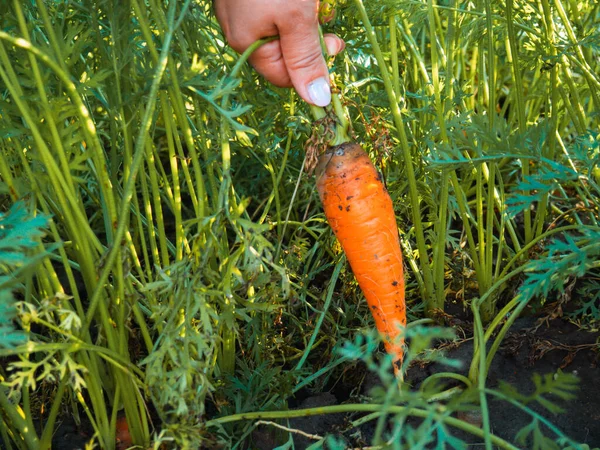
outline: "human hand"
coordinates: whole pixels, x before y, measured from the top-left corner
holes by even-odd
[[[294,87],[298,93],[305,101],[318,106],[327,106],[331,100],[328,69],[321,50],[318,28],[318,0],[215,0],[216,16],[231,47],[241,53],[258,39],[278,35],[280,39],[265,44],[251,54],[249,60],[256,70],[274,85],[282,87]],[[343,50],[345,45],[343,40],[329,33],[324,38],[328,53],[333,56]]]

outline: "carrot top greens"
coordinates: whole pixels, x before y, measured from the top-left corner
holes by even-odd
[[[570,349],[564,371],[535,375],[528,395],[507,384],[488,382],[491,367],[514,342],[521,313],[528,312],[542,324],[562,315],[577,330],[599,329],[600,97],[600,4],[594,0],[423,1],[387,0],[328,2],[323,28],[344,37],[347,49],[330,62],[335,96],[327,109],[311,109],[290,90],[269,85],[225,42],[208,1],[14,1],[0,5],[0,447],[9,449],[48,449],[65,436],[58,426],[71,418],[85,445],[114,450],[124,415],[132,442],[144,448],[251,448],[267,435],[275,447],[286,448],[306,437],[316,448],[415,447],[463,448],[471,441],[489,448],[586,448],[574,441],[578,432],[556,426],[565,416],[558,412],[574,394],[576,381],[567,368],[577,354],[597,347],[597,342]],[[357,141],[378,170],[372,185],[389,193],[389,228],[395,225],[404,260],[407,323],[403,366],[409,374],[431,359],[447,367],[419,383],[398,383],[366,300],[324,215],[311,170],[325,148]],[[295,418],[328,413],[347,413],[336,437],[297,429]],[[489,411],[497,405],[523,414],[523,429],[506,436]],[[329,406],[292,409],[319,394],[337,397]],[[547,336],[535,346],[535,358],[547,357],[559,345]],[[474,345],[454,362],[439,349]],[[330,202],[348,212],[352,201]]]

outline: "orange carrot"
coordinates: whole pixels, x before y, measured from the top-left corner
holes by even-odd
[[[377,171],[366,152],[357,143],[347,143],[334,147],[330,147],[319,159],[316,171],[317,179],[317,187],[327,219],[345,253],[374,318],[377,329],[383,338],[387,352],[392,355],[396,371],[403,358],[403,342],[399,337],[402,328],[406,326],[405,293],[402,256],[395,216],[391,199]]]
[[[117,418],[116,429],[116,448],[119,450],[124,450],[133,446],[133,442],[125,415],[121,415]]]

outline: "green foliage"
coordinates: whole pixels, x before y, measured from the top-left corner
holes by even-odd
[[[13,348],[27,341],[27,336],[23,331],[15,329],[14,324],[17,317],[17,310],[13,293],[16,284],[24,281],[24,275],[31,272],[41,262],[42,258],[46,256],[44,252],[36,256],[34,250],[40,248],[41,244],[40,239],[45,235],[48,224],[48,218],[43,215],[32,215],[27,209],[23,202],[19,202],[12,205],[8,212],[0,215],[0,271],[2,275],[0,279],[0,348]]]
[[[515,388],[506,383],[501,381],[499,388],[500,392],[504,393],[509,397],[517,400],[525,406],[535,401],[552,413],[556,414],[563,410],[551,400],[544,396],[552,396],[564,400],[570,400],[576,397],[575,392],[578,388],[578,381],[577,377],[571,374],[565,373],[559,370],[558,372],[553,374],[549,373],[542,376],[535,374],[533,378],[534,387],[534,391],[528,395],[524,395],[517,392]]]
[[[519,289],[525,299],[530,299],[537,295],[547,297],[550,291],[555,290],[559,291],[563,290],[567,281],[571,277],[581,277],[591,270],[597,268],[597,262],[600,255],[600,246],[598,242],[600,232],[582,227],[582,235],[572,235],[566,234],[560,239],[555,239],[547,246],[548,256],[537,260],[533,260],[527,264],[525,281]]]
[[[569,158],[564,164],[546,160],[538,172],[515,186],[516,193],[506,201],[509,213],[515,213],[529,207],[532,203],[549,198],[555,198],[556,204],[560,204],[569,219],[581,225],[575,232],[563,233],[546,243],[542,257],[532,260],[525,265],[525,281],[519,289],[523,300],[527,301],[537,296],[545,298],[552,292],[562,292],[568,280],[583,279],[579,292],[582,306],[574,315],[589,316],[592,320],[596,318],[595,309],[596,284],[592,277],[585,280],[585,276],[595,273],[598,268],[597,261],[599,254],[597,242],[598,238],[597,213],[593,211],[597,206],[596,196],[599,192],[596,180],[595,169],[597,165],[599,147],[598,134],[591,132],[577,138],[567,150]]]
[[[386,442],[394,442],[397,448],[449,448],[462,449],[468,447],[465,442],[453,435],[445,418],[450,416],[454,412],[477,411],[482,406],[478,404],[479,395],[476,388],[466,385],[461,389],[448,388],[446,383],[440,382],[444,376],[453,377],[453,374],[436,374],[422,382],[419,391],[411,391],[405,384],[403,390],[398,391],[394,378],[390,377],[388,363],[383,361],[379,365],[371,358],[377,339],[374,335],[367,335],[345,345],[341,351],[350,358],[358,358],[365,362],[368,368],[379,376],[382,386],[374,389],[370,392],[371,400],[389,410],[389,414],[394,416],[395,429],[384,437]],[[532,404],[536,403],[555,415],[563,410],[556,402],[572,400],[576,397],[575,392],[578,388],[577,376],[559,371],[557,373],[533,376],[534,389],[528,394],[522,393],[509,384],[501,381],[497,390],[485,389],[486,394],[495,397],[506,405],[502,408],[516,407],[530,415],[532,421],[521,429],[516,436],[516,441],[527,448],[585,448],[566,436],[548,420],[530,408]],[[421,356],[433,339],[451,339],[454,333],[449,329],[429,329],[418,326],[408,328],[406,335],[409,340],[408,355]],[[430,354],[429,359],[453,367],[455,362],[447,359],[439,352]],[[416,427],[408,424],[405,420],[410,414],[426,418]],[[406,404],[408,408],[399,414],[393,410],[393,405]],[[550,429],[552,436],[545,434],[543,428]],[[444,415],[436,415],[435,411],[444,411]],[[545,447],[549,442],[553,442],[552,447]],[[457,427],[457,423],[452,423],[452,427]],[[422,411],[417,415],[416,410]]]
[[[19,331],[14,328],[14,321],[16,317],[16,309],[14,305],[14,298],[9,290],[0,290],[0,348],[14,348],[15,346],[25,342],[26,336],[23,332]]]
[[[27,251],[37,247],[40,243],[39,239],[46,234],[46,230],[48,225],[48,218],[42,215],[32,216],[25,207],[23,202],[13,204],[8,213],[0,215],[0,266],[5,273],[9,267],[16,267],[23,266],[27,261]]]
[[[561,449],[554,439],[544,436],[541,430],[540,425],[537,420],[533,420],[531,423],[520,430],[516,437],[516,441],[521,445],[534,450],[550,449],[555,450]],[[531,442],[527,441],[531,437]]]
[[[244,125],[235,119],[246,113],[251,109],[252,105],[239,105],[231,110],[224,109],[219,104],[219,100],[234,93],[239,86],[241,80],[236,79],[220,81],[214,89],[210,93],[205,93],[195,88],[193,79],[184,84],[190,91],[199,96],[210,104],[220,115],[226,119],[228,123],[235,131],[257,134],[256,130]]]
[[[25,387],[35,391],[39,382],[51,383],[55,383],[67,377],[72,388],[75,392],[80,392],[86,388],[86,384],[83,375],[86,371],[85,367],[77,362],[66,353],[61,355],[60,353],[49,352],[41,361],[31,361],[24,359],[10,364],[9,369],[13,374],[6,386],[10,388],[13,394],[19,392]]]
[[[600,286],[593,280],[589,280],[586,284],[576,291],[577,294],[580,299],[581,308],[574,310],[571,316],[574,320],[581,319],[585,321],[589,321],[592,326],[600,320]]]
[[[501,383],[498,391],[487,391],[492,395],[515,406],[528,414],[532,418],[531,422],[523,427],[517,434],[515,438],[520,445],[538,449],[547,448],[559,449],[576,448],[584,449],[586,445],[581,445],[571,439],[554,426],[551,422],[529,407],[533,403],[537,403],[551,412],[555,414],[563,410],[554,402],[559,399],[568,400],[576,397],[574,393],[577,388],[578,378],[571,374],[566,374],[559,370],[557,373],[540,376],[535,373],[533,380],[535,388],[533,393],[526,395],[519,393],[511,386],[506,383]],[[544,429],[549,429],[553,435],[553,439],[544,434]],[[548,396],[557,398],[551,400]]]
[[[453,421],[450,412],[480,409],[482,374],[451,388],[444,377],[429,380],[418,389],[398,388],[387,357],[377,359],[380,341],[374,334],[360,334],[373,326],[368,309],[322,215],[312,176],[305,173],[303,144],[311,132],[309,109],[290,92],[267,84],[225,44],[208,2],[123,1],[84,2],[8,2],[0,15],[0,190],[4,214],[0,218],[0,438],[7,447],[48,449],[60,414],[72,414],[91,423],[95,434],[88,446],[115,448],[115,417],[124,413],[137,446],[193,448],[249,444],[254,424],[217,421],[240,414],[287,412],[288,400],[302,390],[321,390],[347,375],[348,364],[357,359],[383,380],[364,405],[377,425],[373,446],[393,442],[396,448],[464,448],[465,444],[451,433],[457,426],[484,439],[483,430]],[[600,179],[597,2],[438,2],[345,0],[326,30],[346,39],[346,51],[330,63],[356,135],[382,170],[395,206],[407,264],[407,295],[410,319],[440,313],[450,295],[467,302],[480,298],[486,342],[496,336],[486,360],[487,368],[515,316],[536,296],[549,297],[576,278],[579,304],[570,315],[592,326],[598,319],[598,218]],[[448,360],[430,347],[454,337],[446,328],[418,324],[405,331],[409,346],[404,368],[417,359],[439,361],[455,372],[461,362]],[[531,396],[503,387],[502,395],[524,407],[537,401],[554,410],[549,391],[568,399],[571,382],[560,375],[557,380],[540,377]],[[535,416],[517,439],[550,448],[543,418]],[[344,439],[328,436],[314,448],[343,448]],[[291,448],[294,440],[286,433],[281,448]],[[525,273],[519,288],[512,278]],[[159,420],[151,421],[147,411],[156,411]],[[35,406],[44,397],[44,414]],[[405,423],[416,414],[420,424]]]
[[[536,173],[525,178],[515,185],[513,195],[507,199],[507,212],[512,216],[553,195],[559,200],[563,199],[564,192],[575,190],[585,192],[587,185],[591,182],[591,188],[597,190],[594,172],[600,153],[600,143],[597,133],[590,132],[578,137],[568,149],[568,158],[564,162],[554,161],[541,157],[539,159],[540,164]],[[538,149],[542,148],[544,140],[536,145]],[[589,200],[593,201],[593,196]]]

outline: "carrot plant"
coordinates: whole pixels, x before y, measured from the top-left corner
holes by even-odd
[[[453,339],[449,331],[418,320],[423,313],[439,321],[450,302],[470,304],[474,320],[475,351],[466,376],[457,373],[457,362],[445,360],[450,371],[431,377],[418,389],[398,384],[388,371],[390,359],[377,360],[378,338],[364,331],[373,328],[368,309],[322,212],[304,148],[313,128],[312,111],[291,92],[268,85],[245,63],[251,50],[238,56],[228,48],[213,17],[210,1],[10,1],[0,5],[0,375],[0,441],[6,449],[50,449],[58,425],[66,416],[93,429],[88,439],[101,448],[116,448],[117,426],[125,416],[127,432],[136,446],[190,448],[252,445],[258,425],[276,423],[282,443],[291,440],[288,418],[327,413],[352,413],[350,432],[373,421],[373,445],[465,445],[452,431],[461,429],[491,447],[516,448],[491,432],[487,399],[501,399],[528,413],[532,421],[521,434],[549,445],[541,430],[575,449],[579,447],[531,407],[556,395],[568,399],[574,386],[571,377],[538,378],[531,396],[485,385],[492,360],[520,311],[558,292],[580,302],[572,316],[593,328],[600,319],[597,291],[598,212],[600,193],[598,120],[598,3],[590,0],[476,1],[349,0],[336,4],[336,18],[326,25],[347,40],[346,52],[330,62],[342,108],[348,111],[350,137],[360,142],[380,170],[392,200],[404,253],[409,321],[404,370],[424,355],[434,342]],[[380,388],[345,405],[292,411],[293,398],[331,388],[365,366],[382,380]],[[482,427],[452,417],[453,411],[481,410]],[[322,436],[314,445],[343,446],[340,440]]]
[[[253,222],[246,210],[247,202],[232,189],[226,133],[211,133],[222,120],[231,125],[239,140],[248,143],[254,130],[235,121],[247,108],[229,108],[225,99],[232,94],[241,80],[227,77],[229,56],[218,52],[208,5],[143,5],[135,1],[99,7],[95,3],[30,5],[14,1],[3,16],[0,50],[2,85],[6,100],[2,110],[3,134],[0,171],[11,201],[30,196],[35,208],[51,218],[49,240],[61,243],[55,263],[47,263],[28,286],[19,321],[43,329],[10,351],[20,359],[10,362],[5,382],[15,390],[22,391],[24,417],[48,423],[41,436],[35,436],[37,426],[26,427],[33,440],[21,440],[22,424],[8,420],[10,435],[7,444],[25,448],[49,448],[54,424],[66,398],[72,398],[75,418],[89,422],[95,430],[95,440],[104,448],[114,448],[116,419],[123,411],[134,443],[148,446],[151,434],[148,401],[153,400],[152,414],[168,424],[174,416],[193,421],[204,414],[204,402],[216,381],[235,371],[237,320],[249,321],[277,308],[269,299],[285,298],[289,286],[285,272],[272,261],[273,244],[263,237],[271,225]],[[47,371],[47,386],[32,382],[36,367],[54,360],[71,362],[58,379]],[[50,387],[53,407],[36,410],[28,398]],[[174,427],[175,439],[200,443],[204,435],[193,428]],[[61,328],[56,307],[78,318],[66,329]],[[187,61],[179,67],[172,53]],[[64,344],[45,347],[45,340]],[[198,58],[212,52],[212,61]],[[31,352],[39,360],[29,362]]]
[[[433,2],[404,2],[348,3],[348,11],[364,22],[390,108],[390,120],[403,160],[412,162],[403,166],[412,224],[416,258],[411,264],[426,311],[443,310],[447,291],[448,244],[461,253],[465,251],[475,276],[474,283],[480,296],[489,291],[508,260],[547,230],[550,205],[548,197],[537,197],[534,209],[524,207],[516,218],[505,215],[506,206],[516,184],[544,167],[543,159],[561,158],[557,144],[573,131],[584,137],[598,120],[584,111],[593,111],[597,87],[591,64],[587,23],[597,14],[597,8],[585,2],[578,4],[586,18],[579,26],[580,37],[576,37],[566,8],[560,2],[553,7],[543,2],[537,7],[508,2],[503,5],[483,1],[470,4],[459,2],[439,6]],[[491,296],[481,305],[483,318],[486,323],[495,316],[497,297]],[[577,42],[588,42],[577,49],[589,55],[576,64],[563,53]],[[554,30],[561,25],[572,31],[559,40]],[[377,12],[387,18],[372,26],[369,18]],[[462,228],[459,240],[449,234],[462,221]],[[398,63],[398,51],[404,56],[404,67]],[[558,79],[556,72],[560,68],[565,76]],[[402,178],[390,172],[389,178]]]

